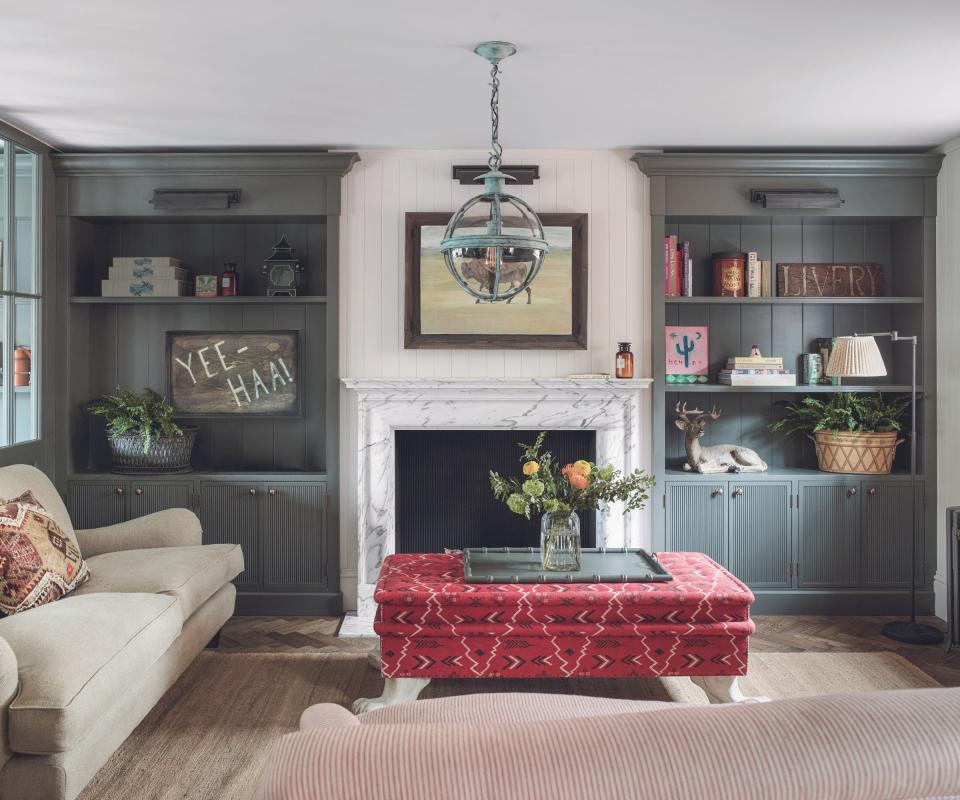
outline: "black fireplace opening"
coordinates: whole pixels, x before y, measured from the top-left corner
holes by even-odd
[[[446,548],[487,547],[539,547],[540,517],[527,519],[511,512],[493,496],[488,475],[492,469],[505,476],[521,477],[520,442],[533,443],[539,430],[395,430],[396,508],[396,553],[441,552]],[[581,459],[596,461],[596,433],[590,430],[555,430],[548,433],[544,447],[562,464]],[[596,540],[596,514],[584,511],[580,515],[583,547],[594,547]]]

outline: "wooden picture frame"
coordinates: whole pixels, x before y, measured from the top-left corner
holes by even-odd
[[[571,283],[570,334],[506,333],[424,333],[422,329],[423,316],[421,282],[421,230],[427,226],[447,226],[453,212],[408,212],[405,216],[405,305],[404,347],[411,349],[587,349],[588,281],[588,215],[584,213],[547,213],[539,215],[545,228],[567,227],[571,228]],[[522,295],[514,299],[513,303],[522,302]],[[456,286],[453,276],[448,276],[452,286]],[[531,287],[536,292],[536,278]]]
[[[182,330],[166,332],[167,398],[174,407],[178,418],[298,417],[302,415],[302,359],[299,330]]]

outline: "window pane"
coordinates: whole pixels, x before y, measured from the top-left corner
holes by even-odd
[[[0,354],[3,362],[0,366],[0,446],[7,446],[10,442],[8,431],[7,399],[9,394],[7,390],[9,372],[6,366],[7,359],[12,357],[12,353],[8,356],[6,341],[7,335],[6,316],[8,297],[0,297]]]
[[[7,170],[7,143],[0,138],[0,288],[4,288],[3,277],[7,263],[11,257],[6,251],[5,240],[7,235],[6,228],[7,186],[6,176]]]
[[[14,416],[15,443],[31,441],[37,438],[37,414],[38,398],[36,378],[39,374],[36,349],[37,313],[37,299],[17,298],[15,302],[15,320],[16,334],[13,354],[14,364],[14,395],[15,399]]]
[[[16,180],[14,193],[15,213],[15,243],[16,247],[15,274],[15,288],[16,292],[36,293],[37,277],[38,179],[38,156],[18,146],[15,151],[16,171]]]

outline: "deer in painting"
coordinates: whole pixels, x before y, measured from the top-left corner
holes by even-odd
[[[686,460],[683,467],[687,471],[694,471],[703,474],[729,472],[739,473],[762,472],[767,470],[768,466],[754,450],[736,445],[724,444],[702,446],[700,440],[704,433],[707,418],[714,420],[720,418],[720,411],[714,407],[708,412],[697,409],[688,410],[685,403],[678,402],[675,409],[677,416],[674,424],[685,433]]]
[[[483,259],[475,259],[461,262],[461,273],[464,279],[476,281],[484,292],[492,293],[495,272],[493,267]],[[501,267],[500,280],[501,291],[505,285],[508,290],[518,287],[526,276],[527,268],[526,264],[512,264],[508,262],[504,262]],[[525,289],[527,296],[527,304],[531,304],[532,298],[531,289],[528,285]],[[513,298],[506,301],[509,305]],[[477,298],[476,303],[481,302]]]

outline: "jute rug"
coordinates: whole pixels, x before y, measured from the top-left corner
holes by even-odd
[[[253,796],[260,770],[273,742],[282,734],[295,730],[303,708],[324,701],[348,706],[357,697],[379,695],[382,684],[378,672],[368,666],[363,653],[276,654],[204,652],[85,789],[79,800],[247,800]],[[759,653],[750,655],[750,675],[742,682],[746,692],[777,698],[827,693],[940,686],[933,679],[895,653]],[[477,692],[543,692],[706,703],[704,695],[685,678],[617,680],[510,680],[438,681],[427,688],[422,697],[436,697]]]

